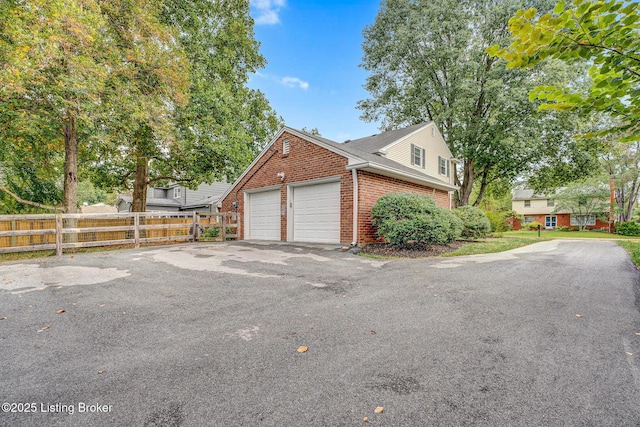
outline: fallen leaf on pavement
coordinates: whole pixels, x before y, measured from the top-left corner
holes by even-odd
[[[375,335],[376,333],[376,331],[374,330],[370,330],[370,334]]]
[[[66,310],[64,309],[59,309],[61,310],[58,310],[57,309],[56,314],[61,314],[66,312]]]
[[[297,352],[302,353],[303,353],[307,352],[309,348],[307,347],[309,346],[300,346],[299,348],[298,346]]]
[[[100,375],[105,373],[107,371],[103,370],[99,370],[98,373]]]
[[[0,320],[7,320],[7,317],[1,317]]]
[[[379,406],[375,408],[374,413],[379,414],[383,412],[384,410],[384,408]]]

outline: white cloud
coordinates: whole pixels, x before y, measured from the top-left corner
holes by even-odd
[[[272,25],[280,23],[279,13],[281,8],[285,6],[286,2],[285,0],[251,0],[251,4],[255,10],[256,14],[254,20],[256,25]]]
[[[281,83],[286,86],[291,87],[298,87],[304,90],[307,90],[309,86],[309,83],[300,79],[296,77],[284,77],[281,79]]]

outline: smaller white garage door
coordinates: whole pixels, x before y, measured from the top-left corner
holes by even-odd
[[[327,183],[297,187],[293,187],[293,240],[299,242],[340,243],[340,181]]]
[[[248,238],[254,240],[281,240],[281,235],[280,230],[281,226],[280,217],[280,189],[276,190],[268,191],[247,194],[247,198],[249,210],[248,214],[249,224],[248,228],[249,232]]]

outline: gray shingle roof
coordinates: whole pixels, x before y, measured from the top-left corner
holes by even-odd
[[[363,161],[372,163],[396,170],[416,177],[416,178],[439,182],[449,185],[440,179],[428,175],[378,154],[373,154],[380,150],[374,147],[380,146],[381,148],[390,144],[405,136],[410,134],[426,125],[424,122],[423,124],[415,125],[408,128],[384,132],[384,133],[370,137],[363,138],[346,143],[340,143],[315,135],[305,134],[308,139],[314,139],[319,141],[336,149]],[[369,147],[366,151],[359,146],[365,147]],[[354,145],[353,142],[359,142]]]
[[[406,128],[388,131],[378,134],[345,142],[344,145],[362,151],[370,153],[374,153],[378,152],[385,147],[410,134],[427,125],[429,123],[422,123],[416,125],[410,126]]]
[[[543,199],[548,199],[552,197],[548,195],[540,194],[535,193],[533,189],[517,189],[519,190],[514,190],[512,200],[520,200]]]

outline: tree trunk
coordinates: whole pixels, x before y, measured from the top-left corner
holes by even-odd
[[[147,189],[148,183],[148,165],[149,161],[147,157],[140,156],[142,157],[137,157],[135,175],[133,187],[133,197],[131,209],[132,212],[145,212],[146,210]]]
[[[487,180],[487,171],[485,170],[482,174],[482,176],[480,182],[480,189],[477,197],[473,204],[474,207],[479,207],[480,204],[483,198],[488,185]]]
[[[77,177],[78,159],[78,143],[77,138],[75,116],[69,112],[69,121],[65,123],[63,128],[65,144],[64,178],[63,199],[63,206],[66,213],[77,213],[77,185],[78,181]]]
[[[464,162],[463,177],[463,182],[458,184],[460,188],[457,192],[456,207],[465,206],[469,204],[469,200],[473,187],[475,177],[474,174],[474,160]]]

